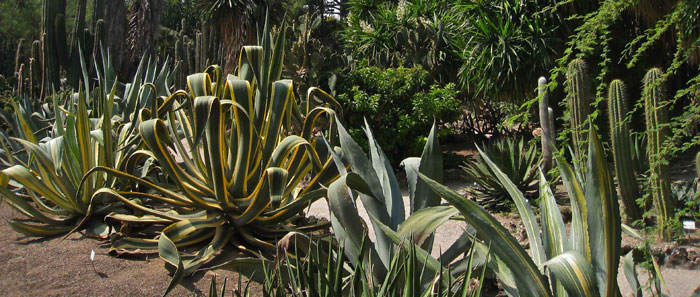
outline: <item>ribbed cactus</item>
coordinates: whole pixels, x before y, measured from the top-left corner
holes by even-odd
[[[554,138],[554,134],[550,125],[552,122],[551,118],[550,120],[547,86],[547,79],[541,76],[538,81],[538,94],[540,99],[539,106],[539,111],[540,123],[542,131],[541,142],[542,148],[542,169],[546,174],[552,167],[552,160],[553,156],[552,151],[552,144],[549,142]]]
[[[65,38],[65,22],[63,13],[66,5],[66,0],[44,0],[42,4],[42,33],[44,36],[44,65],[46,72],[48,83],[46,87],[50,88],[51,85],[59,87],[59,76],[61,61],[67,60],[67,52]]]
[[[698,152],[695,157],[696,173],[697,177],[700,178],[700,152]]]
[[[655,68],[651,68],[645,75],[643,80],[644,88],[643,93],[645,110],[647,141],[647,149],[651,173],[650,184],[653,199],[657,212],[657,220],[658,230],[664,239],[670,239],[671,235],[671,231],[668,225],[668,220],[673,214],[673,210],[675,207],[675,202],[672,197],[670,183],[668,179],[667,166],[663,161],[661,153],[662,144],[668,135],[666,108],[660,105],[662,102],[664,94],[664,88],[661,78],[663,74],[662,70]]]
[[[610,135],[615,169],[621,196],[629,223],[642,217],[642,211],[636,202],[639,192],[635,177],[634,167],[632,161],[632,151],[629,125],[625,118],[629,110],[625,84],[621,80],[617,79],[610,83],[608,94],[608,115],[610,127]]]
[[[569,63],[566,75],[568,84],[568,91],[567,98],[570,114],[570,128],[572,132],[572,138],[574,151],[577,159],[581,160],[585,156],[581,153],[586,142],[587,129],[586,121],[590,113],[590,105],[593,101],[593,94],[591,82],[589,77],[587,64],[581,59],[574,59]]]
[[[29,89],[30,97],[34,98],[34,90],[38,85],[36,84],[40,83],[42,75],[42,68],[40,63],[41,47],[40,41],[36,40],[32,44],[30,51],[29,64]]]

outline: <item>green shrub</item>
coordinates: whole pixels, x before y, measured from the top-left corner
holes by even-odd
[[[431,82],[427,71],[420,67],[406,68],[402,67],[382,69],[378,67],[361,67],[351,71],[340,78],[338,90],[338,100],[343,105],[345,119],[350,127],[364,127],[363,118],[373,127],[377,127],[376,138],[380,139],[382,147],[385,148],[391,161],[395,164],[403,158],[420,153],[423,141],[421,131],[429,130],[434,117],[439,123],[446,123],[456,120],[460,113],[461,105],[457,98],[458,92],[454,84],[440,85]],[[363,139],[364,132],[360,129],[350,129],[350,133],[354,138]]]

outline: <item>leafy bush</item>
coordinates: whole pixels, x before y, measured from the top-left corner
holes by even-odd
[[[364,127],[363,118],[366,118],[371,127],[378,127],[377,136],[393,164],[405,157],[419,153],[423,143],[421,132],[429,129],[434,118],[440,123],[446,123],[456,120],[460,113],[461,105],[457,99],[458,92],[453,84],[444,85],[432,84],[428,78],[428,72],[420,67],[406,68],[402,67],[383,69],[376,67],[362,67],[351,71],[340,79],[338,100],[344,105],[345,118],[350,127]],[[363,138],[364,132],[360,129],[351,129],[350,134],[357,139]]]
[[[453,81],[456,77],[457,71],[461,61],[458,53],[453,50],[453,40],[459,39],[460,30],[465,17],[459,9],[452,9],[454,2],[442,0],[432,1],[403,1],[350,1],[348,7],[347,25],[342,35],[348,53],[357,60],[366,59],[374,65],[381,65],[385,67],[394,67],[403,66],[408,67],[421,66],[428,71],[432,77],[442,82]]]

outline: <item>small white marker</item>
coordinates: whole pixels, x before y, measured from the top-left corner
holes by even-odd
[[[98,273],[94,264],[94,261],[95,253],[94,249],[91,249],[90,258],[90,262],[94,272],[99,275],[99,273]]]
[[[690,231],[694,231],[696,228],[696,222],[693,220],[684,220],[683,223],[683,229]]]

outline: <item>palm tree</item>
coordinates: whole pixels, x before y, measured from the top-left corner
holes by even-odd
[[[199,7],[205,11],[205,16],[211,21],[207,22],[211,27],[210,28],[216,30],[221,43],[224,67],[225,72],[230,73],[236,67],[238,54],[242,45],[256,44],[257,28],[264,20],[267,7],[280,7],[279,0],[197,0]],[[276,19],[276,15],[272,13],[271,18]]]

